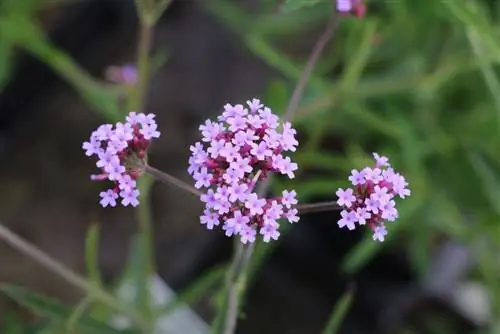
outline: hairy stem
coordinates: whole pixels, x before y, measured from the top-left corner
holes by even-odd
[[[148,165],[143,166],[145,172],[155,178],[159,181],[163,183],[168,185],[172,185],[186,192],[198,197],[201,195],[201,192],[195,188],[181,180],[171,175],[157,169]]]
[[[4,241],[12,247],[37,262],[45,268],[51,271],[65,280],[69,283],[85,292],[90,297],[130,317],[134,322],[138,324],[145,333],[150,332],[150,326],[135,310],[130,308],[124,303],[102,289],[97,285],[89,282],[55,259],[46,254],[36,246],[14,233],[4,225],[0,223],[0,239]]]
[[[147,93],[149,78],[149,64],[150,52],[153,35],[153,23],[148,20],[143,19],[140,23],[140,28],[137,60],[138,74],[138,82],[135,97],[133,103],[133,109],[140,112],[145,106],[145,97]]]
[[[141,195],[143,203],[136,212],[136,218],[138,225],[138,241],[139,255],[144,266],[144,269],[140,271],[140,280],[137,303],[143,316],[150,321],[154,318],[152,307],[150,300],[149,281],[149,277],[155,270],[155,264],[153,240],[153,234],[149,201],[150,184],[145,180],[140,180],[142,184]],[[132,103],[133,110],[140,111],[146,109],[146,98],[148,90],[150,54],[153,36],[154,21],[150,19],[154,6],[155,0],[137,0],[137,8],[140,28],[139,35],[137,55],[137,59],[138,81]]]
[[[254,248],[254,244],[244,245],[235,238],[235,250],[230,271],[228,272],[226,286],[228,293],[226,305],[223,334],[233,334],[236,328],[240,306],[240,301],[241,293],[244,289],[246,282],[245,273],[250,261]],[[310,76],[314,69],[319,58],[328,42],[330,41],[338,24],[337,16],[332,13],[332,15],[324,31],[315,44],[309,56],[304,69],[295,87],[283,118],[283,121],[291,120],[299,104]],[[269,187],[271,178],[260,184],[258,193],[264,196]]]

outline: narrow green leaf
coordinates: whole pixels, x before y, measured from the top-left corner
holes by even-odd
[[[290,12],[299,10],[304,8],[313,6],[317,5],[321,3],[325,3],[329,0],[286,0],[280,9],[284,12]]]
[[[290,60],[288,57],[274,47],[270,43],[260,36],[255,34],[251,34],[246,37],[245,40],[247,46],[253,53],[264,60],[269,65],[275,68],[291,79],[298,79],[302,73],[302,65]],[[328,85],[323,80],[311,74],[310,85],[324,86]]]
[[[342,91],[348,90],[352,91],[357,84],[368,62],[373,46],[372,42],[375,34],[376,34],[377,22],[374,20],[369,20],[364,22],[362,34],[355,52],[349,55],[349,59],[347,59],[347,67],[340,82],[340,87]]]
[[[481,6],[479,2],[473,1],[442,1],[441,3],[449,9],[451,13],[467,27],[476,30],[477,34],[481,37],[481,41],[487,49],[488,55],[495,58],[497,62],[500,61],[500,43],[496,31],[497,29],[490,24],[487,17],[486,12]]]
[[[353,300],[354,292],[354,287],[348,288],[337,302],[332,312],[329,317],[329,319],[325,328],[323,331],[323,334],[336,334],[338,331],[342,322],[345,318],[351,306]]]
[[[99,227],[97,223],[92,223],[88,229],[85,240],[85,257],[87,274],[92,282],[102,287],[102,282],[100,272],[98,260],[99,252]]]
[[[119,120],[121,117],[118,105],[118,89],[114,86],[101,83],[94,79],[77,64],[73,60],[72,58],[52,45],[48,40],[41,29],[25,18],[20,17],[12,18],[4,18],[0,19],[0,30],[4,36],[13,44],[23,48],[49,66],[62,77],[70,83],[89,104],[97,110],[103,113],[105,117],[111,120]]]
[[[468,28],[467,27],[466,32],[467,36],[477,60],[479,67],[480,68],[487,86],[493,99],[495,106],[497,114],[497,120],[500,125],[500,83],[492,65],[491,61],[486,56],[483,49],[482,40],[483,37],[480,35],[476,29]]]
[[[500,181],[498,177],[493,170],[487,163],[482,156],[475,152],[471,150],[467,150],[467,156],[472,166],[475,170],[477,174],[482,181],[482,187],[486,198],[489,202],[490,206],[500,215]]]
[[[13,46],[9,39],[5,37],[0,29],[0,93],[7,82],[8,82],[12,67],[13,67],[13,60],[12,56]]]
[[[64,322],[70,317],[71,310],[58,302],[46,297],[29,291],[23,288],[14,285],[2,284],[0,286],[0,290],[8,296],[38,315],[44,317],[57,321]],[[74,328],[80,333],[96,334],[94,333],[107,334],[130,333],[138,333],[135,331],[119,331],[106,324],[87,316],[82,316],[77,321]]]
[[[220,267],[214,268],[205,273],[187,288],[183,291],[181,293],[177,294],[175,299],[170,302],[163,308],[158,311],[159,312],[158,316],[164,317],[168,315],[177,308],[182,305],[187,304],[189,305],[195,303],[206,294],[208,290],[212,288],[219,283],[223,283],[224,275],[226,271],[226,266],[222,266]]]

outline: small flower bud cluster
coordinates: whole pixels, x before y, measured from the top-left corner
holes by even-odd
[[[203,139],[190,147],[192,154],[189,160],[188,173],[194,177],[196,189],[209,188],[201,196],[201,200],[207,206],[200,220],[210,230],[224,222],[222,228],[227,236],[239,235],[242,243],[254,243],[257,233],[261,234],[265,243],[280,236],[278,219],[285,218],[291,223],[299,221],[295,191],[284,190],[281,197],[269,199],[261,198],[253,190],[256,182],[265,179],[270,172],[277,172],[293,178],[298,166],[288,157],[283,157],[282,152],[295,151],[298,143],[295,137],[296,132],[288,121],[280,125],[279,117],[257,100],[247,101],[248,107],[227,104],[217,122],[207,121],[199,127]]]
[[[364,16],[366,12],[366,8],[365,4],[363,4],[362,0],[336,0],[336,7],[339,12],[346,14],[354,12],[356,16],[360,17],[364,17]]]
[[[108,81],[118,84],[129,85],[133,85],[137,84],[138,78],[138,74],[136,66],[132,65],[124,65],[122,66],[111,66],[106,69],[105,76]]]
[[[368,225],[373,232],[373,240],[383,241],[388,232],[383,221],[394,222],[398,217],[398,213],[394,199],[396,195],[402,198],[410,196],[410,190],[407,188],[408,184],[403,176],[396,172],[390,165],[387,157],[373,153],[376,163],[374,168],[366,167],[362,171],[352,170],[349,179],[355,188],[340,189],[335,193],[338,197],[337,204],[343,208],[341,212],[341,218],[338,223],[339,228],[346,227],[350,230],[354,230],[357,222],[360,225]]]
[[[90,140],[83,143],[82,148],[86,151],[85,154],[90,157],[94,155],[98,157],[96,166],[102,170],[102,174],[90,176],[92,180],[108,180],[114,182],[114,187],[106,191],[100,193],[100,204],[104,207],[110,206],[116,207],[118,198],[121,197],[121,205],[126,206],[131,205],[135,207],[139,204],[138,197],[140,192],[136,187],[136,181],[140,174],[137,162],[143,162],[146,158],[146,153],[152,139],[157,138],[161,135],[157,130],[157,126],[154,114],[147,114],[130,112],[126,119],[125,123],[118,122],[114,126],[110,124],[105,124],[98,127],[90,136]]]

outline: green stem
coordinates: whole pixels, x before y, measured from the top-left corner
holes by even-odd
[[[149,281],[150,277],[155,271],[155,265],[151,211],[149,200],[149,194],[151,186],[151,179],[142,178],[139,183],[141,195],[141,204],[136,212],[136,217],[138,224],[138,245],[140,261],[142,266],[139,273],[137,304],[143,316],[150,322],[154,322],[154,313],[150,299]],[[150,52],[153,35],[154,21],[150,19],[154,6],[154,0],[139,0],[137,3],[137,8],[140,26],[137,56],[138,84],[137,82],[135,93],[131,102],[132,110],[137,111],[143,111],[146,107],[146,100],[148,88],[150,69],[149,71]]]
[[[133,103],[133,109],[137,111],[141,111],[145,106],[145,99],[147,92],[148,88],[149,76],[149,65],[150,51],[152,42],[153,34],[153,23],[149,20],[141,20],[140,29],[138,51],[138,82],[135,97]]]
[[[6,242],[12,247],[22,253],[34,260],[47,269],[58,275],[69,283],[85,292],[87,296],[101,302],[131,318],[136,323],[140,326],[144,333],[150,333],[150,325],[135,310],[128,307],[128,305],[119,300],[95,284],[89,282],[75,273],[64,265],[48,255],[34,245],[14,233],[5,226],[0,223],[0,239]]]
[[[236,241],[235,246],[236,247],[232,261],[231,269],[228,273],[226,285],[227,291],[227,296],[224,313],[224,325],[223,334],[235,334],[240,306],[240,299],[242,294],[245,290],[246,282],[246,274],[254,249],[254,244],[248,245],[242,245],[241,242]],[[291,120],[298,107],[306,86],[319,58],[327,44],[332,39],[335,29],[338,24],[337,16],[332,13],[331,17],[324,31],[315,44],[308,58],[307,62],[295,87],[283,118],[283,122]],[[258,193],[262,196],[265,195],[270,185],[270,177],[266,181],[259,185]]]

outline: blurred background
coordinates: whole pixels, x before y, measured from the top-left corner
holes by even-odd
[[[350,170],[372,164],[371,151],[389,156],[394,167],[407,178],[413,196],[398,203],[401,218],[391,226],[386,243],[374,243],[367,230],[348,231],[337,227],[337,211],[305,215],[275,243],[259,247],[252,264],[250,285],[237,333],[321,333],[335,304],[345,295],[353,299],[339,333],[500,333],[500,132],[499,31],[500,1],[379,0],[366,2],[366,17],[344,16],[309,83],[295,118],[301,148],[293,157],[301,166],[299,177],[291,181],[276,179],[272,188],[294,187],[303,203],[333,199],[337,187],[347,187]],[[82,275],[86,273],[85,244],[88,227],[96,223],[100,232],[98,265],[105,283],[113,287],[125,274],[139,217],[151,217],[154,227],[157,274],[209,324],[214,316],[223,268],[232,255],[232,241],[217,231],[207,232],[198,221],[202,205],[195,199],[165,185],[154,183],[138,210],[126,208],[102,209],[97,203],[102,184],[89,182],[89,174],[95,173],[94,162],[86,157],[80,146],[98,124],[121,118],[127,108],[121,103],[128,87],[112,84],[106,76],[110,66],[120,66],[136,62],[137,14],[132,0],[0,0],[0,222]],[[229,0],[173,0],[155,28],[152,62],[154,68],[144,111],[156,113],[162,135],[150,151],[150,164],[191,183],[186,170],[190,144],[198,139],[198,124],[218,114],[225,103],[242,103],[257,96],[277,113],[283,112],[308,55],[333,10],[329,1]],[[79,291],[7,245],[0,242],[0,281],[20,285],[74,306],[83,298]],[[8,297],[0,295],[0,333],[36,333],[31,326],[41,321]]]

